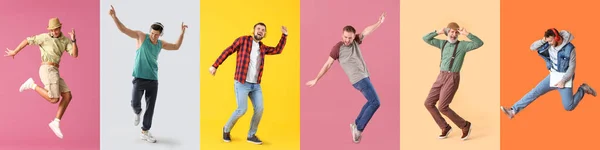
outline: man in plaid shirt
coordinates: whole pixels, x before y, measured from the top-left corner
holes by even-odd
[[[242,36],[236,39],[233,44],[224,50],[209,70],[212,75],[214,76],[218,67],[232,54],[237,52],[235,78],[234,84],[236,96],[238,106],[223,129],[223,139],[226,143],[231,141],[230,132],[233,127],[239,118],[244,115],[247,109],[247,100],[249,96],[253,104],[254,112],[251,122],[251,126],[247,138],[248,142],[256,144],[262,144],[262,141],[255,135],[260,121],[262,117],[263,109],[263,96],[261,86],[260,86],[264,63],[264,59],[265,55],[276,55],[281,53],[286,43],[287,33],[287,28],[283,25],[281,29],[283,34],[277,46],[273,47],[264,45],[261,40],[266,37],[266,25],[260,22],[254,25],[254,31],[253,35]]]

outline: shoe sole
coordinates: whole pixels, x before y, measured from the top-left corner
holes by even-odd
[[[472,130],[472,125],[470,125],[469,128],[469,130],[467,134],[464,138],[462,138],[460,139],[464,141],[467,140],[470,135],[470,134]]]
[[[34,79],[30,78],[27,80],[20,86],[19,91],[20,92],[22,92],[28,89],[27,87],[24,87],[24,85],[31,81],[32,82],[34,81],[32,80]]]
[[[151,143],[156,143],[157,141],[156,140],[152,141],[148,140],[150,139],[145,138],[141,138],[141,140]]]
[[[447,133],[445,136],[440,136],[437,138],[442,139],[446,139],[448,137],[452,130],[452,127]]]
[[[253,144],[260,145],[263,143],[261,142],[260,142],[246,141]]]
[[[227,143],[231,142],[231,140],[222,140]]]
[[[596,89],[594,89],[590,86],[588,84],[584,84],[587,86],[587,90],[588,88],[590,92],[588,93],[591,95],[595,97],[598,96],[595,94],[597,94],[595,90]]]
[[[61,128],[57,128],[55,129],[50,123],[49,126],[56,136],[61,139],[63,138],[62,133],[62,132],[56,130],[61,130],[59,129]]]
[[[355,128],[353,124],[350,124],[351,132],[352,136],[352,140],[354,143],[358,143],[359,141],[356,140],[356,134],[354,130],[354,128]]]
[[[504,114],[507,115],[508,118],[511,119],[515,116],[511,116],[509,112],[503,107],[501,105],[500,109],[501,107],[501,112],[502,110]]]

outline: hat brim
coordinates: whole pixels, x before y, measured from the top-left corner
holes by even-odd
[[[57,26],[49,27],[46,29],[51,30],[52,30],[62,27],[62,24],[61,24]]]

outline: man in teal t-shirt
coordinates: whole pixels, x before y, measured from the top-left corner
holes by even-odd
[[[142,110],[141,105],[141,99],[145,92],[146,104],[146,110],[144,114],[144,117],[141,136],[142,140],[153,143],[157,141],[149,132],[151,127],[153,114],[158,90],[158,66],[157,61],[159,53],[162,49],[169,50],[177,50],[180,48],[187,25],[182,23],[181,27],[182,31],[178,40],[175,44],[169,43],[158,39],[163,33],[164,26],[160,23],[156,22],[151,25],[151,32],[147,34],[140,31],[136,31],[129,29],[122,24],[116,16],[114,9],[111,4],[111,9],[109,13],[120,31],[132,38],[136,39],[138,48],[136,53],[134,69],[132,75],[134,77],[133,81],[133,97],[131,103],[135,114],[134,125],[137,126],[140,121],[140,114]]]

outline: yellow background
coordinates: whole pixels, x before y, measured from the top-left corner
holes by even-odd
[[[200,140],[201,150],[217,150],[240,149],[248,150],[257,149],[266,149],[289,150],[300,149],[300,92],[299,88],[300,70],[300,0],[255,0],[251,1],[243,0],[229,0],[225,1],[209,0],[204,0],[200,2],[201,36],[200,42],[201,48],[201,76],[201,91]],[[236,53],[232,54],[219,68],[215,77],[211,76],[208,70],[224,49],[232,44],[234,40],[240,36],[252,34],[253,25],[258,22],[264,22],[267,27],[267,37],[263,39],[263,43],[270,46],[276,46],[281,36],[281,26],[287,26],[289,35],[283,53],[278,55],[266,55],[264,69],[261,85],[264,97],[264,113],[256,135],[263,141],[263,145],[256,145],[246,142],[246,138],[249,128],[253,110],[250,100],[248,100],[248,110],[231,131],[232,143],[224,143],[222,139],[222,128],[237,107],[234,90],[234,76],[236,60]]]
[[[401,0],[400,10],[401,22],[400,37],[401,61],[400,65],[401,79],[400,85],[401,89],[400,128],[400,149],[407,150],[459,149],[464,150],[500,150],[500,112],[499,107],[500,85],[500,4],[499,0],[456,0],[452,1],[440,0],[421,1],[417,0]],[[424,102],[434,81],[439,73],[440,50],[425,43],[422,39],[426,34],[442,28],[452,21],[457,23],[484,41],[484,45],[478,49],[467,53],[461,72],[461,79],[459,88],[450,107],[462,117],[468,121],[472,122],[472,132],[469,140],[465,141],[460,140],[462,133],[460,129],[448,119],[445,120],[454,128],[448,138],[441,140],[437,138],[441,131],[429,113],[424,106]],[[460,35],[458,39],[469,40],[464,36]],[[435,38],[445,39],[444,34]]]

